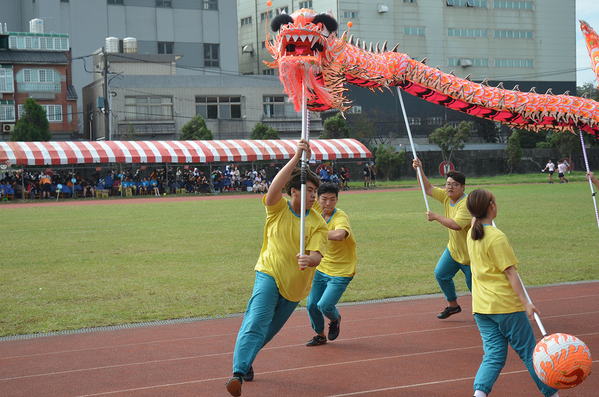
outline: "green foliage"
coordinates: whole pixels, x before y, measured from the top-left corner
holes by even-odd
[[[121,135],[121,140],[128,141],[137,141],[138,139],[134,126],[128,122],[127,121],[125,133]]]
[[[551,143],[553,147],[557,147],[561,155],[566,155],[571,157],[572,154],[582,152],[582,146],[579,135],[565,131],[561,132],[554,132],[547,137],[547,141]]]
[[[477,130],[477,135],[481,140],[482,142],[489,143],[495,143],[499,142],[499,130],[495,122],[487,119],[479,118],[475,119],[473,127]]]
[[[444,161],[449,162],[455,150],[460,150],[464,148],[466,142],[470,141],[472,123],[463,121],[456,128],[448,124],[440,128],[437,128],[429,137],[429,141],[437,145],[441,148]]]
[[[576,95],[580,97],[582,97],[585,92],[588,96],[588,97],[593,99],[597,101],[599,101],[599,92],[597,88],[596,82],[587,82],[581,86],[577,86]]]
[[[49,130],[49,123],[47,119],[46,112],[41,105],[37,104],[33,98],[26,98],[24,105],[24,114],[21,114],[19,119],[15,126],[14,130],[10,135],[10,141],[49,141],[52,136]]]
[[[252,130],[250,134],[250,139],[256,140],[279,139],[278,131],[271,127],[263,123],[257,123]]]
[[[375,163],[379,171],[381,171],[385,176],[388,182],[394,169],[398,168],[404,163],[405,159],[405,149],[399,152],[396,152],[395,147],[391,145],[386,145],[380,144],[375,153],[376,159]]]
[[[350,131],[348,127],[345,119],[341,113],[337,113],[336,115],[327,119],[324,123],[324,132],[320,135],[320,139],[341,139],[350,137]]]
[[[371,144],[375,139],[378,133],[374,123],[373,119],[365,113],[359,113],[357,114],[347,114],[348,125],[350,132],[350,137],[354,138],[367,145]]]
[[[512,134],[508,140],[505,150],[506,157],[508,165],[510,169],[510,174],[512,174],[514,166],[519,164],[523,155],[523,151],[520,145],[519,136],[519,132],[515,129]]]
[[[182,127],[180,137],[179,135],[179,140],[214,140],[213,135],[211,131],[207,128],[205,120],[198,114]]]
[[[520,130],[519,128],[518,133],[520,145],[521,148],[534,148],[538,147],[538,143],[546,141],[547,137],[547,132],[541,131],[537,132],[528,130]]]

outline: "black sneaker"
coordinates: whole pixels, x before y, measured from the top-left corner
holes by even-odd
[[[250,366],[250,367],[247,373],[243,376],[243,380],[248,382],[253,381],[254,377],[254,373],[253,366]]]
[[[339,335],[340,329],[340,325],[341,317],[340,314],[336,321],[333,321],[329,322],[329,328],[328,339],[332,341],[336,339]]]
[[[323,336],[317,335],[311,339],[311,340],[306,343],[306,346],[316,346],[324,344],[327,342],[327,338]]]
[[[243,381],[243,377],[241,376],[237,376],[240,374],[234,374],[234,377],[229,380],[226,385],[226,390],[232,395],[230,396],[239,397],[241,396],[241,388]]]
[[[458,304],[458,306],[454,308],[449,306],[445,308],[442,312],[437,315],[437,318],[441,319],[445,319],[449,317],[454,314],[460,313],[461,312],[461,308]]]

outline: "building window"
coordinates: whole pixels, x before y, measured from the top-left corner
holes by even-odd
[[[462,58],[449,58],[448,61],[448,66],[467,66],[484,67],[488,67],[488,59],[482,59]],[[468,62],[468,61],[472,63],[471,64],[467,64],[464,62]]]
[[[404,3],[417,3],[417,0],[403,0]]]
[[[288,6],[283,7],[279,8],[277,14],[288,13]]]
[[[408,121],[409,125],[421,125],[421,118],[417,117],[408,117]]]
[[[362,112],[362,107],[358,105],[355,105],[346,111],[347,114],[361,114]]]
[[[124,0],[107,0],[107,4],[110,5],[122,5],[124,4]]]
[[[69,50],[69,42],[66,35],[59,35],[65,37],[50,37],[46,36],[42,37],[32,36],[9,36],[9,48],[12,49],[57,50]]]
[[[156,0],[156,7],[171,8],[172,6],[172,1],[170,0]]]
[[[203,0],[203,9],[206,10],[218,10],[218,0]]]
[[[262,73],[264,75],[274,75],[275,73],[274,74],[274,69],[265,69],[267,70],[263,70]]]
[[[15,116],[14,105],[0,105],[0,121],[9,122],[14,122],[15,120]]]
[[[204,67],[219,67],[219,44],[204,44]]]
[[[407,35],[424,35],[424,28],[422,27],[404,27],[404,34]]]
[[[533,60],[522,60],[500,59],[495,59],[494,64],[495,67],[516,68],[533,68]]]
[[[46,112],[46,117],[49,122],[62,122],[62,105],[47,105],[39,104]],[[18,105],[18,114],[20,119],[24,114],[25,110],[23,105]]]
[[[196,107],[196,114],[200,115],[205,119],[241,119],[241,97],[235,97],[222,96],[218,97],[195,97]]]
[[[175,45],[171,42],[158,42],[158,54],[173,54],[173,47]]]
[[[359,17],[359,12],[351,11],[344,11],[343,14],[344,18],[358,19]]]
[[[13,71],[12,68],[10,68],[0,67],[0,92],[13,93],[14,91],[13,75]]]
[[[61,87],[62,75],[53,69],[21,69],[17,74],[16,78],[18,91],[25,92],[37,91],[52,92],[62,92]]]
[[[312,2],[312,0],[308,0],[310,1],[305,1],[299,2],[299,7],[300,9],[307,8],[311,9],[313,7]]]
[[[495,30],[494,35],[495,38],[504,38],[527,39],[532,39],[533,37],[533,32],[531,31],[509,30]]]
[[[427,124],[430,125],[442,125],[442,117],[428,117],[427,120]]]
[[[125,97],[125,118],[129,120],[172,120],[172,97],[150,96],[140,96],[138,97]]]
[[[532,10],[532,2],[514,1],[494,1],[494,8],[505,9],[511,9],[528,10]]]
[[[483,29],[460,29],[450,28],[446,31],[448,36],[461,37],[487,37],[487,30]]]
[[[263,22],[267,19],[267,15],[268,15],[268,19],[272,19],[273,13],[272,15],[272,10],[271,10],[267,12],[269,13],[263,12],[265,13],[261,13],[260,18],[261,16],[261,22]]]
[[[287,97],[283,96],[263,96],[263,114],[264,118],[296,118],[301,117],[300,113],[296,113],[293,104],[287,101]]]
[[[241,21],[241,27],[252,24],[252,17],[250,16],[251,17],[242,18]]]
[[[449,6],[468,7],[480,7],[485,8],[487,7],[486,0],[446,0],[446,4]]]

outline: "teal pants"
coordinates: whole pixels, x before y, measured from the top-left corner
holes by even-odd
[[[255,284],[252,296],[249,301],[243,321],[237,337],[233,359],[233,373],[245,375],[249,369],[258,353],[280,330],[289,318],[299,303],[289,301],[280,294],[274,278],[262,272],[256,272]]]
[[[484,351],[483,360],[476,375],[474,383],[474,391],[479,390],[489,394],[506,362],[508,343],[522,360],[538,388],[546,397],[552,396],[558,391],[543,383],[535,373],[532,358],[536,343],[532,328],[525,311],[506,314],[483,314],[475,313],[474,316],[482,338]]]
[[[312,327],[317,334],[323,332],[325,327],[324,316],[333,321],[339,317],[339,312],[336,305],[345,291],[348,285],[354,277],[340,277],[330,276],[320,271],[316,270],[311,291],[307,300],[307,309]]]
[[[457,296],[455,286],[453,279],[460,270],[464,273],[466,283],[469,290],[471,291],[471,270],[470,266],[461,264],[455,261],[452,257],[448,247],[447,246],[444,252],[438,262],[434,272],[436,278],[438,283],[448,302],[457,300]]]

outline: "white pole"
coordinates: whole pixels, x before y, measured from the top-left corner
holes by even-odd
[[[417,157],[414,145],[410,128],[402,97],[400,88],[396,86],[398,95],[402,109],[403,114],[408,134],[413,155],[414,159]],[[422,177],[422,173],[420,167],[417,167],[417,171],[419,179],[423,194],[424,200],[426,205],[427,211],[430,211],[429,205],[424,186]]]
[[[308,161],[305,150],[302,154],[301,163],[301,221],[300,244],[300,255],[305,255],[305,225],[306,203],[306,185]],[[308,118],[305,82],[302,85],[302,134],[301,138],[309,142],[308,123]]]
[[[589,177],[589,182],[592,194],[596,215],[598,226],[599,228],[599,213],[596,200],[596,194],[594,190],[592,181],[591,181]],[[587,172],[590,172],[586,150],[583,137],[582,130],[580,130],[580,135],[581,143],[585,161],[586,169]]]

